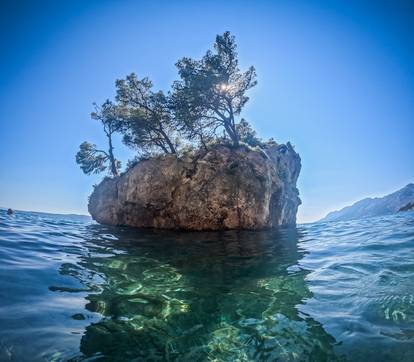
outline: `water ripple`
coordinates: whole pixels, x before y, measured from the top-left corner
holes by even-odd
[[[97,225],[84,218],[23,212],[10,216],[0,209],[0,361],[11,361],[96,361],[160,360],[269,361],[414,361],[414,213],[356,221],[302,225],[294,230],[250,232],[183,233],[160,231],[143,231]]]

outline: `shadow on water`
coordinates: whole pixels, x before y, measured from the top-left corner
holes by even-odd
[[[77,264],[62,264],[60,274],[74,276],[85,287],[75,291],[86,290],[86,310],[72,317],[81,320],[89,313],[99,313],[101,319],[87,326],[80,344],[80,355],[73,360],[91,359],[96,360],[194,360],[245,361],[249,360],[284,361],[318,361],[335,360],[333,349],[335,341],[315,320],[299,312],[297,307],[312,295],[305,282],[307,271],[298,267],[298,262],[303,256],[297,245],[301,237],[300,232],[295,230],[252,232],[188,233],[131,230],[92,225],[87,228],[86,251]],[[50,290],[60,291],[58,287],[51,285]]]

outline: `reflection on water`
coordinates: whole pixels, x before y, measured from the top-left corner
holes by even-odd
[[[0,213],[0,234],[2,238],[0,255],[0,361],[84,361],[172,360],[179,361],[367,361],[414,361],[414,213],[362,222],[304,225],[295,230],[253,232],[189,233],[146,231],[101,226],[80,219],[30,213],[20,213],[10,217]]]
[[[133,359],[174,360],[293,360],[324,360],[335,357],[332,351],[333,338],[326,334],[320,325],[310,318],[300,314],[295,306],[311,296],[304,280],[306,272],[295,267],[301,255],[297,250],[297,231],[273,232],[179,233],[163,232],[139,232],[128,230],[107,230],[113,240],[100,241],[101,227],[90,226],[95,244],[90,253],[72,268],[62,268],[61,272],[75,276],[92,289],[87,298],[86,309],[104,316],[101,320],[88,326],[80,344],[80,350],[85,357],[104,356],[119,360]],[[96,291],[97,284],[101,290]]]

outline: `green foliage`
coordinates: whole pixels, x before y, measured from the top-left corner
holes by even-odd
[[[273,137],[269,139],[266,143],[267,145],[272,146],[277,146],[278,144],[274,139]]]
[[[152,89],[152,82],[147,78],[139,79],[133,72],[124,79],[116,81],[117,94],[116,98],[125,123],[125,127],[123,131],[124,136],[123,140],[126,145],[140,150],[145,153],[155,153],[160,151],[164,153],[176,153],[179,142],[176,120],[173,116],[169,98],[162,91],[154,92]]]
[[[246,72],[241,72],[238,66],[235,38],[228,31],[221,35],[217,35],[213,51],[209,51],[199,60],[188,58],[183,58],[176,64],[181,80],[174,82],[172,98],[175,114],[189,138],[194,142],[197,138],[203,144],[216,137],[216,133],[222,129],[236,146],[240,138],[236,126],[236,120],[249,98],[245,95],[248,90],[257,84],[255,68],[251,66]]]
[[[124,144],[137,150],[140,157],[149,157],[161,154],[182,154],[190,152],[200,145],[206,149],[215,144],[219,143],[237,146],[241,142],[254,147],[262,147],[263,143],[246,120],[238,120],[243,108],[249,99],[245,93],[257,84],[255,68],[251,67],[244,71],[239,70],[236,40],[228,31],[216,37],[213,50],[209,50],[200,60],[184,57],[176,63],[180,79],[174,82],[170,92],[154,91],[152,81],[146,77],[139,79],[134,72],[116,81],[116,102],[106,101],[99,108],[95,103],[95,111],[91,113],[91,118],[100,121],[108,141],[107,150],[102,150],[87,142],[82,143],[76,157],[77,162],[86,174],[97,173],[107,170],[115,177],[119,174],[120,163],[113,155],[112,137],[116,132],[122,135]]]
[[[100,107],[94,102],[95,111],[91,113],[91,118],[99,121],[102,123],[104,131],[107,137],[113,136],[111,135],[122,130],[124,126],[120,112],[119,107],[109,100],[106,100]]]
[[[119,108],[107,99],[100,107],[95,104],[95,111],[91,113],[91,118],[100,121],[103,126],[104,132],[108,140],[108,150],[106,151],[98,149],[95,145],[85,141],[80,145],[80,149],[76,156],[76,162],[78,163],[85,174],[99,173],[108,169],[113,176],[118,176],[121,165],[120,161],[115,158],[113,152],[112,137],[114,133],[119,132],[123,129],[124,125],[120,117]]]
[[[80,166],[83,172],[88,175],[93,174],[97,174],[102,172],[106,170],[109,158],[108,153],[102,150],[97,149],[96,145],[85,141],[80,145],[80,149],[76,155],[76,161]],[[118,160],[117,167],[121,166]]]
[[[142,155],[137,155],[128,161],[126,165],[124,173],[131,169],[133,168],[141,162],[149,159],[150,158],[149,156],[145,154],[140,154]]]
[[[236,124],[236,129],[239,135],[240,139],[240,141],[250,146],[254,147],[259,146],[259,147],[263,146],[263,141],[259,138],[258,138],[256,133],[251,126],[245,119],[241,119],[241,121],[240,122]]]

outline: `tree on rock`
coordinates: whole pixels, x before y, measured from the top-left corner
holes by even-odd
[[[155,92],[152,89],[153,84],[148,78],[138,79],[136,75],[133,73],[124,78],[116,81],[117,94],[116,98],[125,122],[124,135],[124,143],[131,147],[136,148],[149,154],[156,153],[160,151],[164,153],[175,154],[179,146],[178,127],[173,116],[169,97],[161,91]]]
[[[247,71],[243,72],[239,69],[236,48],[235,38],[228,31],[221,35],[217,35],[213,51],[209,51],[199,60],[184,57],[176,64],[181,79],[174,82],[172,98],[176,117],[183,124],[188,137],[193,139],[197,138],[201,143],[205,143],[205,139],[209,140],[218,130],[223,129],[234,145],[238,145],[240,140],[237,124],[237,119],[248,99],[246,92],[257,84],[255,68],[251,66]]]
[[[263,146],[263,141],[258,137],[257,136],[256,132],[247,121],[243,118],[242,118],[239,123],[236,124],[236,129],[240,139],[240,141],[253,147],[259,146]]]
[[[88,142],[82,143],[76,157],[77,162],[86,174],[97,173],[108,170],[111,175],[118,176],[121,163],[114,157],[112,137],[116,133],[123,134],[123,144],[138,150],[137,158],[155,156],[161,154],[176,154],[202,146],[206,149],[212,144],[219,143],[232,144],[237,147],[241,142],[253,146],[263,146],[263,142],[258,137],[248,122],[240,118],[242,110],[249,99],[246,92],[257,84],[255,68],[252,66],[245,71],[239,70],[236,40],[228,31],[223,34],[216,36],[213,50],[209,50],[200,60],[184,57],[176,63],[179,75],[179,79],[173,83],[171,90],[165,92],[153,90],[153,85],[149,78],[145,77],[141,79],[132,73],[116,81],[116,98],[114,103],[108,100],[91,114],[92,118],[101,122],[108,140],[108,149],[98,149],[96,145]]]
[[[80,149],[76,155],[76,162],[78,163],[85,174],[99,173],[108,169],[110,174],[114,176],[118,176],[121,165],[120,161],[115,158],[113,151],[114,150],[112,138],[115,132],[120,132],[124,126],[119,110],[113,103],[108,100],[100,107],[95,104],[95,112],[91,112],[91,118],[99,121],[102,123],[105,134],[108,140],[108,147],[107,151],[98,149],[97,146],[86,141],[80,145]]]

